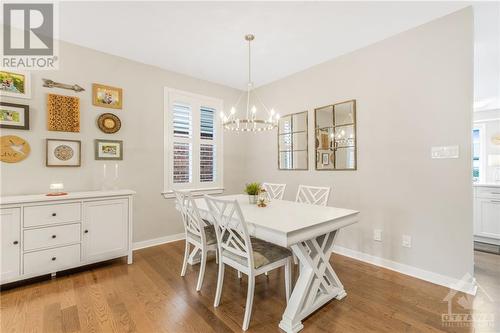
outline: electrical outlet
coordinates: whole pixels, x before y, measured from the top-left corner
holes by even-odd
[[[374,229],[373,235],[373,239],[376,241],[382,241],[382,230],[380,229]]]
[[[403,235],[402,238],[402,246],[404,247],[411,248],[412,246],[412,240],[411,236],[407,235]]]

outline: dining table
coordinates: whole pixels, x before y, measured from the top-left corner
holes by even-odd
[[[359,221],[359,211],[348,209],[302,203],[284,200],[271,200],[266,207],[259,207],[255,204],[250,203],[248,195],[223,195],[216,198],[238,201],[249,231],[250,235],[274,244],[291,249],[300,264],[299,275],[279,324],[280,328],[286,332],[298,332],[304,328],[302,320],[334,299],[340,300],[347,295],[343,285],[330,263],[330,259],[336,239],[341,229]],[[202,218],[211,221],[210,213],[204,197],[195,200]]]

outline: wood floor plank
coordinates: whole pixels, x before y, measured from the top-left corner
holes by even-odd
[[[62,325],[62,329],[64,333],[69,333],[80,332],[80,325],[78,313],[78,309],[76,305],[72,305],[61,310]]]
[[[28,284],[0,291],[0,332],[62,332],[66,333],[85,332],[105,333],[120,332],[170,333],[197,332],[241,332],[246,296],[247,278],[238,279],[236,271],[228,267],[225,272],[224,287],[220,307],[213,308],[217,276],[217,267],[213,260],[208,262],[203,287],[199,293],[195,289],[200,265],[189,266],[185,277],[180,277],[184,245],[182,241],[135,251],[133,265],[127,265],[125,260],[116,260],[50,280]],[[499,313],[494,328],[475,327],[443,327],[441,315],[447,311],[447,303],[442,301],[449,289],[349,258],[334,254],[331,260],[349,295],[341,301],[332,301],[305,320],[303,333],[330,332],[429,332],[433,333],[448,332],[498,332]],[[256,278],[254,306],[249,332],[280,332],[278,325],[285,307],[284,272],[280,269],[271,272],[267,277],[263,275]],[[479,253],[476,262],[476,277],[484,289],[496,297],[500,294],[500,256]],[[500,307],[488,301],[488,295],[480,290],[474,301],[475,306],[480,303],[482,311],[499,312]],[[464,311],[458,302],[464,294],[458,293],[451,305],[457,310]],[[298,275],[295,269],[294,278]],[[480,311],[475,309],[468,312]]]

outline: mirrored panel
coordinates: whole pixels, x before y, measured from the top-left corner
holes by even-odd
[[[278,168],[281,170],[308,170],[308,115],[307,111],[293,114],[280,118],[278,128]]]
[[[291,133],[292,125],[292,117],[293,116],[290,115],[280,118],[279,123],[279,133],[283,134],[287,133]]]
[[[333,105],[332,105],[318,109],[315,110],[316,116],[316,124],[315,128],[328,128],[333,127],[333,112],[334,108]]]
[[[356,123],[356,101],[352,100],[315,109],[315,139],[316,161],[315,166],[316,170],[357,170]]]

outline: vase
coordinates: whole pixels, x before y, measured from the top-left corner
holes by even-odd
[[[250,205],[251,204],[257,204],[258,195],[248,195]]]

